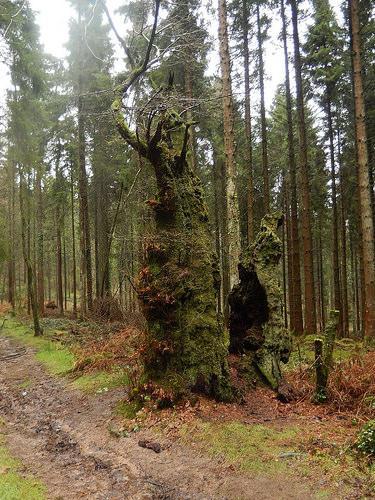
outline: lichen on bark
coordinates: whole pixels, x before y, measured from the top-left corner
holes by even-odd
[[[278,388],[281,378],[280,362],[288,362],[291,346],[290,332],[285,328],[281,311],[282,293],[278,278],[279,274],[278,269],[282,251],[282,243],[277,234],[277,229],[281,226],[283,219],[281,212],[275,212],[265,215],[261,222],[261,227],[254,243],[243,252],[239,266],[240,283],[234,287],[229,297],[229,301],[231,309],[230,320],[230,348],[232,352],[241,353],[245,359],[242,365],[247,364],[249,371],[255,367],[261,377],[265,381],[274,389]]]

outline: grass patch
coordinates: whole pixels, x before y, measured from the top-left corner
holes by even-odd
[[[223,424],[200,422],[192,435],[187,427],[184,432],[185,436],[203,445],[210,454],[215,457],[221,457],[241,470],[249,472],[264,472],[273,473],[286,471],[288,467],[287,461],[279,457],[285,452],[295,451],[293,447],[297,433],[297,428],[288,428],[281,431],[269,428],[262,425],[246,425],[239,422],[232,422]]]
[[[51,339],[51,334],[55,335],[54,330],[45,330],[43,337],[35,337],[32,330],[28,326],[21,323],[14,319],[8,319],[5,324],[3,331],[6,335],[18,341],[23,344],[36,349],[35,358],[42,363],[50,374],[55,375],[64,375],[71,371],[75,366],[76,358],[72,352],[58,341]],[[81,375],[72,382],[72,386],[83,391],[91,393],[102,392],[118,387],[129,385],[129,378],[124,370],[119,368],[108,372],[102,371]],[[25,381],[23,388],[27,387],[29,381]]]
[[[3,330],[6,335],[19,341],[23,344],[31,347],[36,350],[36,357],[47,369],[51,374],[56,375],[65,373],[73,368],[75,359],[73,354],[59,342],[53,341],[50,339],[47,331],[43,337],[35,337],[33,331],[25,325],[12,319],[8,319],[5,324]]]
[[[81,376],[73,381],[72,384],[74,388],[90,393],[96,393],[105,392],[111,389],[123,386],[129,385],[129,379],[127,373],[123,370],[119,370],[121,369],[108,373],[104,372],[98,372],[90,374],[86,374]]]
[[[42,363],[47,369],[51,374],[56,375],[64,374],[73,368],[74,364],[74,355],[67,349],[63,347],[58,343],[48,342],[41,350],[36,353],[36,359]]]
[[[344,496],[360,486],[362,492],[373,491],[375,484],[374,471],[360,464],[355,456],[344,443],[340,445],[333,443],[331,435],[323,436],[317,444],[315,433],[297,426],[290,426],[280,430],[262,425],[247,425],[237,421],[225,423],[198,421],[192,429],[191,424],[183,426],[180,432],[183,440],[189,444],[193,443],[213,457],[223,459],[229,464],[246,473],[254,473],[264,475],[269,477],[281,475],[287,478],[299,476],[301,480],[316,482],[316,478],[320,478],[322,485],[316,493],[316,498],[335,498],[339,491]]]
[[[42,500],[46,499],[45,487],[42,483],[31,476],[24,477],[20,472],[22,465],[20,461],[11,456],[4,444],[4,438],[0,433],[0,498],[3,500],[17,500],[21,499],[26,500]]]
[[[25,389],[29,388],[32,384],[31,380],[29,379],[25,379],[24,381],[18,384],[18,387],[21,389]]]

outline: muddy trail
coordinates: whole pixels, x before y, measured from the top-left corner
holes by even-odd
[[[254,477],[244,476],[232,470],[219,461],[205,456],[193,449],[174,442],[162,442],[162,449],[160,453],[139,446],[139,441],[150,439],[154,442],[161,438],[150,434],[150,430],[132,434],[128,437],[116,438],[109,430],[113,416],[113,408],[117,401],[126,394],[124,389],[115,390],[102,394],[88,395],[72,388],[62,379],[49,376],[35,358],[33,350],[19,345],[12,339],[0,336],[0,412],[5,424],[3,431],[6,437],[6,444],[12,454],[22,460],[25,474],[34,474],[46,485],[49,499],[76,499],[85,498],[101,500],[130,498],[135,499],[230,499],[235,498],[258,499],[312,499],[312,491],[295,481],[259,476]]]

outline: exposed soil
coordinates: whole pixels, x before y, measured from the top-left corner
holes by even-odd
[[[48,488],[48,498],[72,499],[87,498],[100,500],[129,498],[134,499],[154,498],[159,499],[239,499],[309,499],[315,496],[310,484],[299,484],[299,477],[293,481],[282,477],[252,476],[239,474],[220,461],[205,456],[190,447],[185,447],[175,440],[160,442],[160,436],[153,435],[151,429],[133,434],[127,437],[118,438],[108,431],[113,423],[113,407],[120,398],[126,395],[123,389],[101,394],[87,395],[71,388],[64,380],[49,376],[34,357],[32,349],[19,346],[11,339],[0,337],[0,412],[5,422],[4,431],[10,452],[23,461],[26,474],[32,474],[40,478]],[[29,382],[27,388],[21,388],[25,381]]]

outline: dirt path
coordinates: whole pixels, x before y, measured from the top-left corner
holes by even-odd
[[[298,482],[264,477],[245,477],[232,471],[219,462],[201,455],[194,450],[172,443],[170,447],[159,453],[138,446],[138,440],[148,436],[140,433],[124,438],[113,437],[108,430],[114,404],[123,394],[122,390],[91,396],[72,389],[61,379],[50,377],[34,358],[32,349],[19,346],[14,341],[0,336],[0,415],[5,421],[5,431],[8,447],[13,454],[21,459],[25,467],[25,473],[31,473],[40,478],[48,488],[48,499],[76,499],[85,498],[102,500],[109,499],[210,499],[307,499],[313,498],[307,487],[300,486]]]

